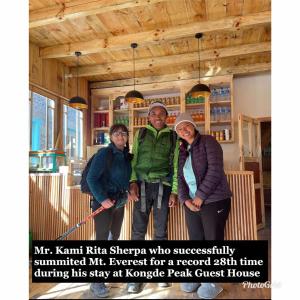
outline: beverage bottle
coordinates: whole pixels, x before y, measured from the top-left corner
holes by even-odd
[[[218,114],[217,112],[218,117],[217,121],[222,121],[223,119],[223,111],[222,107],[219,107],[218,110]]]
[[[210,100],[211,102],[215,102],[216,100],[216,90],[217,89],[213,88],[211,93]]]
[[[231,120],[231,108],[229,107],[227,107],[227,120]]]
[[[211,121],[215,121],[214,110],[214,108],[212,108],[210,112],[210,117]]]

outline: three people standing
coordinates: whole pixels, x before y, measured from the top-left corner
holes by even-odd
[[[161,102],[154,102],[149,106],[148,115],[149,124],[135,134],[133,145],[133,159],[130,166],[131,155],[129,154],[128,139],[128,131],[125,125],[113,125],[110,131],[111,144],[107,147],[113,151],[113,159],[111,171],[105,172],[105,160],[107,156],[107,148],[99,152],[93,161],[87,179],[89,185],[94,197],[92,208],[96,210],[100,204],[107,209],[95,218],[96,240],[110,239],[117,240],[120,234],[124,213],[124,207],[114,206],[116,200],[128,197],[126,192],[129,188],[128,200],[134,201],[132,231],[131,240],[144,240],[148,225],[150,212],[153,208],[154,226],[154,240],[167,240],[167,227],[169,207],[175,206],[177,201],[177,187],[179,201],[183,204],[188,232],[190,240],[223,240],[226,221],[230,212],[231,194],[223,168],[223,154],[221,146],[212,136],[202,135],[197,131],[195,122],[188,113],[182,113],[177,117],[174,128],[181,140],[180,149],[176,134],[166,126],[166,120],[168,113],[167,109]],[[213,299],[223,290],[219,285],[211,283],[181,283],[181,289],[185,292],[196,292],[200,298]],[[90,288],[97,297],[108,297],[108,290],[104,283],[93,283]],[[129,283],[127,289],[129,293],[140,293],[143,289],[144,283]],[[163,283],[159,286],[168,287],[169,283]]]

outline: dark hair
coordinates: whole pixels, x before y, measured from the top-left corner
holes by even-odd
[[[120,129],[125,132],[127,132],[128,136],[129,135],[129,131],[127,127],[123,124],[115,124],[110,127],[109,135],[111,136],[112,134]]]
[[[123,124],[118,123],[111,126],[109,131],[110,138],[112,135],[113,133],[119,131],[117,130],[122,130],[122,131],[127,133],[128,137],[129,135],[129,131],[127,127]],[[127,141],[124,149],[127,154],[126,157],[130,162],[133,158],[133,156],[130,152],[129,154],[129,143],[127,139]],[[113,143],[111,139],[111,137],[110,139],[111,143]]]

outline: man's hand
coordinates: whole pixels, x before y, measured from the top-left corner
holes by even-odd
[[[200,209],[204,201],[199,197],[195,196],[197,197],[194,197],[193,201],[192,199],[192,204],[198,208]]]
[[[190,210],[195,212],[200,211],[200,208],[196,207],[193,203],[193,200],[191,199],[187,199],[189,200],[185,200],[184,204],[185,202],[185,204]]]
[[[177,195],[173,193],[171,193],[169,199],[169,207],[175,207],[177,204]]]
[[[130,184],[130,189],[128,195],[128,200],[131,201],[139,201],[139,188],[137,183],[135,182],[134,182]]]
[[[106,199],[105,200],[101,202],[101,204],[105,209],[109,209],[110,208],[113,206],[114,206],[115,201],[108,198]]]

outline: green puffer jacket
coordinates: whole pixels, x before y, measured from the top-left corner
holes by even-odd
[[[136,132],[134,139],[132,152],[134,155],[132,162],[132,172],[130,181],[143,180],[149,182],[161,179],[164,184],[171,185],[172,183],[172,193],[177,194],[177,181],[178,153],[179,141],[176,142],[175,153],[171,153],[172,149],[171,136],[171,129],[166,127],[158,131],[150,125],[146,125],[147,131],[142,143],[139,142],[139,131]],[[172,178],[167,178],[170,173],[170,157],[173,157],[172,168]]]

